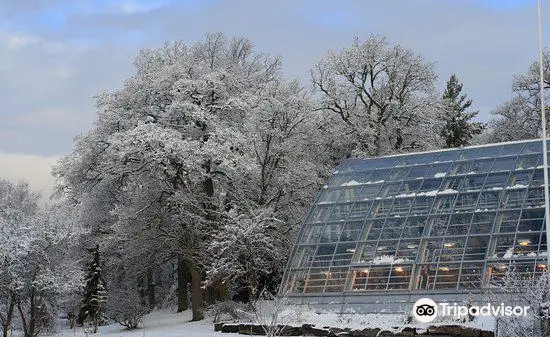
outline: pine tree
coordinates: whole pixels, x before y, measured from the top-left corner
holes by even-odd
[[[105,308],[105,304],[107,299],[105,284],[101,275],[101,261],[100,256],[99,247],[97,244],[95,248],[90,249],[92,259],[87,268],[86,283],[81,307],[77,319],[77,323],[81,325],[88,319],[91,323],[93,327],[93,333],[97,333],[98,326],[102,320]]]
[[[451,148],[469,145],[473,137],[481,133],[484,128],[484,124],[477,122],[472,122],[471,119],[477,116],[479,111],[467,111],[471,106],[473,100],[467,100],[465,95],[461,95],[463,85],[458,80],[457,75],[452,74],[446,85],[446,89],[443,95],[443,99],[446,106],[447,115],[445,116],[446,124],[440,133],[444,137],[445,143],[445,148]]]

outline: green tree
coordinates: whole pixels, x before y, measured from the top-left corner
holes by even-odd
[[[86,319],[89,319],[93,327],[93,333],[96,333],[99,325],[103,317],[107,298],[106,293],[105,284],[102,278],[100,253],[98,244],[95,248],[90,249],[92,259],[87,268],[86,283],[83,300],[77,319],[78,324],[82,325]]]
[[[446,110],[446,115],[445,117],[446,123],[442,130],[441,134],[444,138],[445,144],[445,148],[451,148],[469,145],[473,137],[481,133],[485,127],[483,123],[470,121],[478,115],[478,111],[468,111],[472,104],[472,100],[467,99],[465,94],[461,94],[462,92],[463,84],[459,82],[456,75],[452,74],[450,78],[447,82],[445,91],[443,95],[443,99]]]

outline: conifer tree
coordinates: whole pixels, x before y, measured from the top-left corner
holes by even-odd
[[[461,96],[463,84],[459,82],[457,77],[454,73],[447,82],[445,91],[443,95],[444,103],[446,107],[446,117],[445,115],[446,124],[440,133],[444,138],[445,144],[445,148],[451,148],[469,145],[473,137],[481,133],[484,128],[483,124],[479,122],[472,122],[471,119],[477,116],[479,111],[468,111],[472,104],[472,100],[467,100],[463,93]]]
[[[89,320],[93,327],[93,333],[97,333],[98,326],[102,320],[104,314],[107,297],[106,293],[105,284],[101,275],[101,262],[99,249],[99,245],[95,245],[97,246],[89,250],[93,258],[87,267],[86,282],[82,304],[77,319],[77,323],[81,325],[87,320]]]

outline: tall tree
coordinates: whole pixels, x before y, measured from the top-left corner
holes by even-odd
[[[472,100],[466,98],[467,96],[461,92],[464,84],[460,83],[456,75],[453,73],[447,82],[443,96],[443,100],[446,114],[445,119],[446,123],[441,132],[441,134],[444,139],[446,148],[452,148],[470,145],[472,139],[483,131],[484,125],[479,122],[470,121],[477,116],[479,111],[468,111],[472,104]]]
[[[329,111],[337,114],[345,125],[342,136],[347,138],[355,155],[375,156],[395,152],[427,149],[438,145],[441,120],[439,113],[441,104],[433,84],[436,79],[433,64],[425,62],[422,57],[411,50],[398,45],[391,45],[384,37],[372,36],[362,43],[356,38],[351,46],[339,52],[332,51],[311,70],[313,84],[320,97],[318,110]]]
[[[86,282],[81,306],[77,318],[77,323],[81,325],[88,319],[91,323],[93,328],[93,333],[97,333],[98,327],[103,319],[107,298],[107,294],[104,279],[103,281],[102,262],[100,256],[99,244],[90,250],[92,258],[88,265],[86,275]]]
[[[514,76],[512,87],[513,97],[509,100],[495,109],[492,113],[494,116],[488,124],[488,129],[484,136],[486,142],[497,142],[539,138],[541,134],[540,84],[539,75],[539,62],[532,62],[525,73]],[[550,101],[550,50],[546,48],[543,53],[543,67],[544,75],[543,88],[546,102]],[[549,109],[546,109],[547,119],[548,120]]]
[[[272,210],[285,210],[284,220],[293,218],[313,192],[320,167],[312,163],[316,153],[311,146],[309,152],[300,156],[297,151],[305,148],[307,144],[296,146],[298,139],[314,138],[312,134],[304,133],[304,125],[315,116],[306,114],[308,98],[297,84],[287,84],[281,79],[280,60],[255,52],[251,42],[243,38],[228,39],[221,34],[211,34],[202,42],[189,46],[177,41],[156,49],[142,51],[135,60],[137,71],[119,91],[98,96],[98,117],[94,129],[77,140],[74,151],[60,161],[55,170],[62,190],[93,213],[96,206],[105,211],[102,204],[87,200],[103,193],[113,201],[108,212],[114,218],[106,219],[112,230],[110,247],[121,247],[115,260],[127,266],[136,266],[132,261],[140,261],[139,271],[148,273],[155,265],[176,259],[190,277],[193,320],[202,319],[203,301],[214,293],[224,294],[226,286],[220,282],[211,284],[210,291],[203,291],[203,283],[212,253],[208,246],[225,224],[238,219],[259,204]],[[181,287],[180,296],[187,296],[187,287]],[[299,181],[307,176],[310,181]],[[145,278],[149,275],[136,275]]]

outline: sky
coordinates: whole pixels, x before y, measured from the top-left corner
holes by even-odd
[[[141,48],[156,48],[166,41],[180,40],[190,44],[203,39],[206,33],[222,32],[229,36],[242,36],[251,39],[258,51],[282,57],[285,77],[300,79],[304,85],[309,85],[309,69],[330,50],[338,50],[351,44],[354,38],[364,39],[373,34],[384,35],[391,43],[403,45],[422,55],[426,62],[434,62],[441,92],[450,75],[455,73],[464,84],[464,91],[473,102],[473,108],[480,110],[479,120],[488,121],[492,110],[510,98],[513,76],[526,71],[530,63],[538,59],[537,0],[277,0],[0,0],[0,176],[12,180],[27,180],[35,190],[47,197],[54,182],[50,172],[57,159],[71,151],[74,137],[91,129],[95,118],[94,94],[118,89],[133,72],[132,60]],[[550,0],[542,0],[543,45],[550,47]]]

